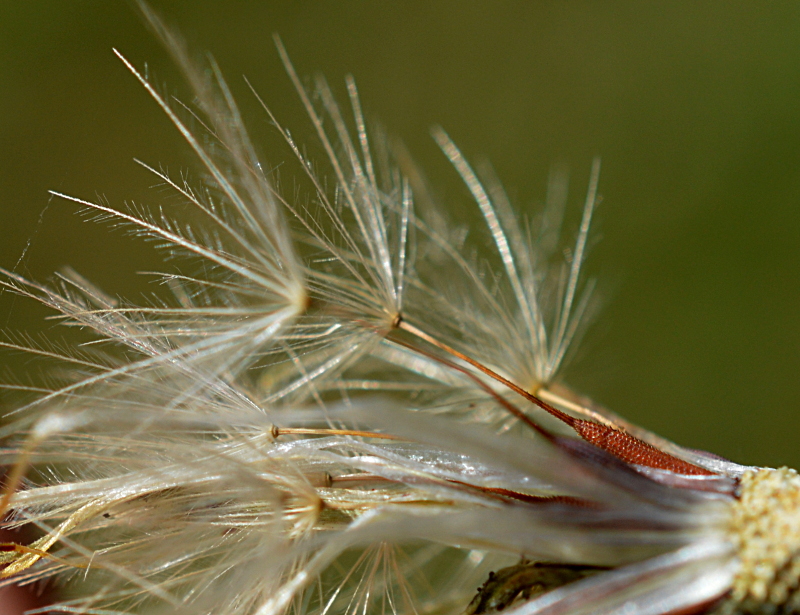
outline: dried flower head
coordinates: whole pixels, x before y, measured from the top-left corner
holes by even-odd
[[[41,536],[28,543],[5,543],[0,555],[6,585],[55,579],[63,589],[55,611],[90,613],[168,612],[279,615],[286,613],[485,613],[505,609],[518,615],[584,613],[794,612],[800,609],[800,482],[795,471],[749,468],[664,441],[558,386],[555,379],[588,318],[593,285],[580,279],[599,182],[599,162],[594,162],[578,231],[569,251],[558,250],[566,195],[563,176],[553,175],[545,212],[535,225],[520,222],[491,173],[478,174],[442,129],[433,135],[465,183],[484,218],[495,253],[477,257],[470,239],[437,209],[405,153],[367,130],[354,81],[347,80],[347,113],[320,78],[307,90],[278,40],[279,51],[328,160],[322,169],[263,106],[287,146],[308,191],[285,189],[277,171],[260,162],[225,81],[213,62],[206,72],[193,66],[180,42],[145,8],[150,21],[188,77],[197,107],[170,101],[122,54],[117,54],[188,142],[206,175],[199,186],[141,162],[174,196],[173,207],[191,210],[191,221],[174,218],[169,210],[131,204],[124,208],[55,192],[93,216],[151,240],[175,265],[160,277],[171,295],[149,305],[122,304],[70,271],[54,289],[6,271],[3,287],[54,308],[65,323],[91,332],[93,342],[71,349],[9,337],[1,345],[57,365],[44,386],[30,387],[3,430],[2,462],[9,468],[0,503],[8,527],[36,526]]]

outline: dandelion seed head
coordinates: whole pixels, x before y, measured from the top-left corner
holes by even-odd
[[[800,567],[800,478],[790,470],[755,470],[665,441],[555,384],[591,313],[593,284],[582,273],[599,192],[600,159],[594,160],[577,230],[562,232],[567,196],[564,173],[552,176],[543,216],[522,222],[490,167],[475,166],[441,128],[433,136],[464,184],[465,195],[481,217],[490,252],[480,253],[467,230],[455,229],[404,152],[396,153],[383,133],[368,129],[354,80],[346,77],[347,103],[341,104],[321,76],[308,89],[277,38],[279,54],[323,154],[314,161],[250,85],[308,191],[288,193],[257,155],[231,93],[214,60],[198,68],[175,35],[143,4],[141,9],[184,73],[196,105],[184,105],[162,95],[132,60],[114,52],[194,152],[205,178],[201,187],[140,162],[174,198],[162,206],[119,206],[53,192],[96,217],[129,227],[161,248],[176,268],[160,275],[171,295],[143,305],[110,297],[71,270],[50,287],[4,271],[3,287],[41,302],[94,337],[84,349],[37,343],[15,336],[0,346],[60,366],[46,386],[29,387],[4,434],[0,460],[10,468],[0,504],[10,526],[35,526],[40,537],[0,548],[0,583],[63,579],[67,588],[57,608],[80,613],[204,613],[215,615],[462,614],[469,604],[499,604],[489,594],[506,593],[517,615],[687,612],[702,604],[784,605],[793,600]],[[525,586],[494,570],[524,571],[519,558],[547,564],[548,574]],[[187,207],[197,218],[180,219]]]

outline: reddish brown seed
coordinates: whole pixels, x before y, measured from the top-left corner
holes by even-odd
[[[571,496],[537,496],[518,492],[511,490],[500,488],[493,488],[481,487],[482,490],[500,495],[507,498],[531,504],[557,504],[568,505],[583,508],[589,508],[598,509],[603,507],[593,501]]]
[[[626,433],[605,425],[581,419],[575,419],[571,426],[586,441],[608,452],[627,463],[670,471],[678,474],[689,475],[713,475],[713,472],[680,459],[662,451],[647,443]]]

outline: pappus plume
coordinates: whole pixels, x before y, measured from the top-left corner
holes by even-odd
[[[188,272],[161,275],[165,283],[174,291],[172,302],[147,306],[122,305],[100,294],[76,274],[62,275],[62,291],[54,292],[11,275],[8,284],[18,292],[34,296],[68,316],[145,356],[141,361],[131,361],[119,370],[146,369],[156,363],[178,359],[196,364],[211,373],[237,373],[250,364],[293,319],[307,310],[308,298],[302,267],[289,238],[283,213],[253,149],[228,89],[218,72],[211,84],[201,79],[191,70],[186,71],[199,104],[195,119],[216,139],[214,148],[192,133],[164,97],[120,55],[122,60],[182,134],[202,164],[208,179],[205,185],[195,190],[185,179],[178,180],[143,162],[138,162],[181,199],[177,207],[198,214],[198,226],[177,221],[160,208],[152,210],[138,204],[129,204],[126,210],[72,196],[52,193],[84,207],[87,217],[131,229],[133,233],[153,240],[173,258],[190,256],[204,277]],[[180,45],[170,45],[179,64],[187,62]]]
[[[565,175],[554,173],[541,219],[521,223],[490,169],[476,170],[441,128],[433,135],[482,214],[487,228],[463,234],[439,211],[405,152],[367,128],[353,79],[346,80],[349,104],[341,108],[321,77],[307,90],[278,40],[278,49],[325,157],[319,165],[261,102],[310,189],[306,195],[285,193],[277,171],[259,159],[228,87],[212,60],[208,71],[197,70],[177,38],[143,5],[143,11],[186,75],[198,107],[171,102],[119,52],[122,61],[184,137],[204,172],[201,188],[141,162],[180,202],[191,222],[176,222],[168,212],[132,204],[126,209],[63,194],[99,220],[123,225],[157,243],[171,259],[172,271],[160,275],[173,295],[143,307],[109,297],[75,272],[65,271],[53,287],[6,272],[4,288],[38,300],[93,337],[77,349],[10,334],[1,346],[55,367],[43,383],[9,383],[24,395],[3,429],[2,461],[8,470],[0,505],[7,527],[34,526],[41,537],[0,547],[3,584],[59,583],[60,598],[49,610],[74,613],[364,614],[509,612],[518,615],[601,613],[795,612],[800,609],[800,481],[794,470],[750,468],[669,443],[572,394],[556,380],[589,315],[593,284],[580,279],[598,195],[599,161],[593,163],[579,226],[567,251],[559,240],[567,200]],[[475,256],[482,231],[492,240],[493,253]]]

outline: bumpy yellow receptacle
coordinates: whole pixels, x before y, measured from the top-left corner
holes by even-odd
[[[760,469],[747,472],[742,478],[740,496],[734,505],[730,528],[731,538],[736,546],[741,565],[735,579],[730,599],[723,610],[746,612],[800,612],[800,476],[795,470],[785,467],[778,469]]]

